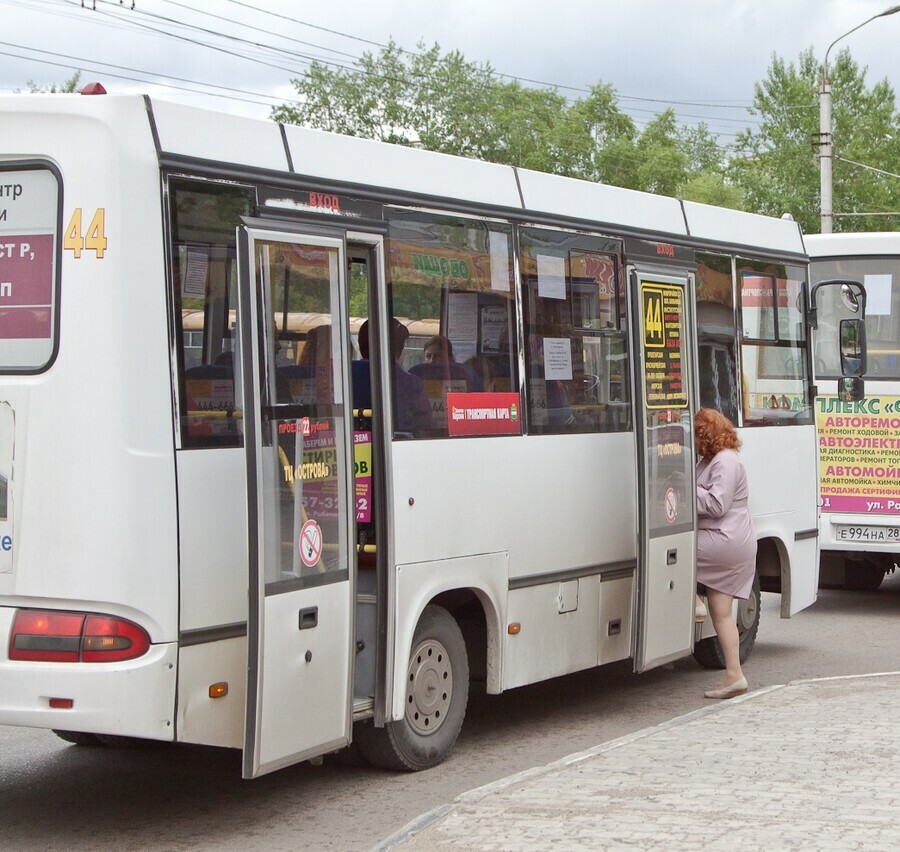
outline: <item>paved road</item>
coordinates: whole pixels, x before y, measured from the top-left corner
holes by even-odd
[[[718,677],[686,659],[671,668],[635,675],[622,663],[493,696],[474,693],[458,747],[443,766],[416,775],[380,773],[342,757],[317,768],[304,763],[252,782],[240,781],[240,755],[230,751],[187,747],[156,747],[141,751],[68,747],[48,732],[0,727],[0,848],[7,850],[46,850],[63,842],[69,850],[169,849],[174,850],[292,850],[302,845],[313,849],[368,850],[416,817],[472,789],[534,767],[538,767],[706,706],[701,692]],[[816,606],[785,622],[778,618],[778,598],[764,594],[760,638],[746,670],[752,689],[803,678],[885,671],[899,668],[900,577],[891,577],[877,594],[823,591]]]

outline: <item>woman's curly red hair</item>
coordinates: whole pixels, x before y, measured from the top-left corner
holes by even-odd
[[[741,443],[731,421],[715,409],[701,408],[696,414],[694,420],[696,446],[699,453],[704,459],[710,459],[720,451],[726,449],[739,450]]]

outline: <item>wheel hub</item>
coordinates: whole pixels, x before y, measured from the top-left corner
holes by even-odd
[[[412,653],[408,670],[406,697],[406,719],[411,728],[421,735],[433,734],[443,723],[447,717],[452,694],[453,681],[449,655],[445,647],[437,640],[429,639],[422,642]]]

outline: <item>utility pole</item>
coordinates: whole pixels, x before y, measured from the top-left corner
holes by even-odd
[[[875,19],[888,16],[900,12],[900,5],[896,5],[871,17],[838,37],[831,43],[825,52],[819,96],[820,114],[819,152],[820,168],[820,232],[825,235],[833,232],[833,181],[832,172],[833,158],[832,103],[831,83],[828,74],[828,55],[836,43]]]

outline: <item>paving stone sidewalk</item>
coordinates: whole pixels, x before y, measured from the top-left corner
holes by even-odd
[[[894,850],[900,847],[900,672],[802,681],[761,690],[714,705],[571,756],[548,766],[528,771],[463,794],[452,803],[427,813],[378,846],[378,850],[538,850],[663,849],[672,850],[837,849]]]

